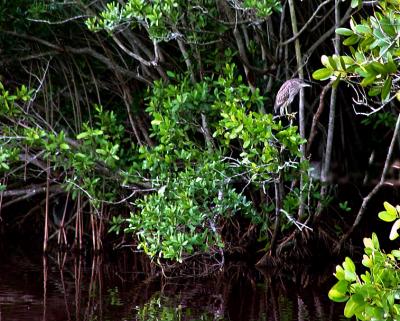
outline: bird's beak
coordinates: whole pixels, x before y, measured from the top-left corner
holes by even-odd
[[[311,85],[306,83],[302,83],[301,86],[302,87],[311,87]]]

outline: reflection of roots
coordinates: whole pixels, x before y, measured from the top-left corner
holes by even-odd
[[[104,319],[112,313],[116,319],[150,320],[150,316],[177,315],[181,316],[180,320],[200,319],[205,320],[272,320],[286,320],[289,313],[297,312],[303,316],[316,312],[317,320],[331,320],[340,312],[320,303],[321,293],[327,293],[327,290],[316,290],[330,278],[334,266],[326,266],[316,272],[310,264],[283,263],[271,268],[255,269],[253,265],[245,262],[227,262],[222,270],[206,277],[165,277],[150,264],[150,260],[145,256],[121,250],[116,259],[111,262],[101,256],[94,256],[92,262],[81,256],[73,256],[67,253],[62,253],[62,257],[45,256],[43,261],[44,287],[43,292],[46,300],[53,303],[47,306],[46,315],[48,319],[71,319],[87,320]],[[7,271],[15,278],[12,271],[13,266],[29,267],[32,271],[36,269],[37,262],[24,255],[11,260],[5,255],[1,263],[10,262]],[[14,283],[5,278],[4,282],[8,290],[6,299],[21,302],[20,287],[13,289]],[[43,299],[34,289],[26,289],[27,301],[40,305]],[[199,257],[194,258],[198,264],[207,263]],[[298,320],[309,320],[305,316]],[[183,263],[192,268],[188,261]],[[54,292],[59,295],[53,298]],[[22,285],[26,281],[20,279]],[[308,290],[303,289],[308,286]]]
[[[161,270],[163,276],[167,278],[176,277],[203,277],[214,274],[222,269],[224,265],[224,260],[223,255],[217,254],[212,255],[206,254],[201,253],[188,256],[183,259],[181,263],[167,260],[159,261],[158,266]]]

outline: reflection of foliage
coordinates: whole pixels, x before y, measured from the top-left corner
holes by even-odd
[[[283,295],[279,295],[278,298],[278,306],[281,307],[286,307],[278,312],[280,312],[280,320],[283,321],[290,321],[295,319],[294,316],[294,305],[292,300]]]
[[[225,320],[217,315],[217,317],[205,312],[199,315],[193,315],[192,309],[183,307],[179,305],[175,306],[169,302],[167,298],[164,297],[159,294],[157,294],[152,297],[150,301],[138,308],[136,320],[141,321],[166,321],[195,320],[202,321],[221,320]]]
[[[123,304],[121,300],[118,287],[114,287],[107,290],[109,297],[109,302],[111,306],[122,306]]]

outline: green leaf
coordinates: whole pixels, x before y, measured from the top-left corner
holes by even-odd
[[[98,136],[103,134],[103,131],[98,129],[94,130],[93,130],[92,134],[95,136]]]
[[[355,271],[355,265],[351,258],[347,257],[346,256],[344,264],[343,265],[346,270],[350,270],[349,271],[354,273]]]
[[[392,85],[392,79],[393,78],[389,77],[385,80],[382,90],[381,95],[381,100],[384,101],[388,98]]]
[[[382,90],[380,87],[372,87],[368,92],[368,96],[372,97],[376,96],[380,94]]]
[[[394,240],[399,236],[398,231],[398,230],[400,227],[400,219],[399,219],[393,224],[389,237],[390,240]]]
[[[370,66],[367,67],[371,66],[373,70],[377,72],[379,74],[384,74],[386,73],[386,69],[385,69],[384,65],[378,62],[375,61],[368,65]]]
[[[6,170],[9,170],[10,168],[8,164],[6,163],[1,163],[0,166]]]
[[[234,133],[239,134],[243,129],[243,124],[240,124],[238,127],[233,130]]]
[[[324,55],[322,55],[321,58],[321,62],[324,67],[328,68],[330,67],[329,60],[328,56]]]
[[[357,33],[366,34],[371,33],[371,29],[368,26],[364,25],[356,25],[355,29]]]
[[[350,298],[345,307],[344,312],[345,317],[350,318],[359,311],[363,309],[366,304],[362,296],[358,294],[353,294]]]
[[[326,68],[322,68],[317,70],[312,74],[312,77],[317,80],[325,80],[329,78],[332,74],[332,71]]]
[[[343,41],[343,45],[350,46],[356,44],[359,40],[360,39],[359,36],[354,34],[354,35],[351,36]]]
[[[353,58],[348,56],[342,56],[340,57],[344,60],[345,64],[350,65],[354,64],[355,62]]]
[[[347,293],[349,282],[345,281],[346,280],[342,280],[340,281],[339,281],[332,287],[328,293],[328,296],[332,301],[337,302],[343,302],[347,301],[349,297],[347,294]]]
[[[385,70],[385,72],[390,73],[396,73],[397,71],[397,66],[395,62],[394,62],[392,58],[391,57],[385,65],[384,64]]]
[[[339,56],[340,65],[342,69],[342,70],[346,70],[346,64],[342,56]]]
[[[78,141],[79,139],[83,139],[89,136],[89,133],[87,132],[83,132],[77,135],[77,137]]]
[[[347,28],[338,28],[335,30],[336,34],[344,36],[350,36],[354,34],[352,30]]]
[[[386,222],[394,222],[392,221],[396,220],[397,216],[396,214],[394,215],[387,211],[383,211],[379,213],[378,216],[380,219]]]
[[[383,203],[385,210],[386,208],[386,211],[390,213],[390,215],[398,217],[397,216],[397,211],[395,207],[389,203],[388,202],[384,202],[384,205]]]
[[[372,241],[373,247],[375,250],[379,250],[380,248],[380,246],[378,238],[376,234],[377,233],[372,233]]]
[[[346,269],[345,272],[345,280],[351,282],[356,281],[357,277],[356,273],[353,272]]]
[[[344,264],[343,262],[344,272],[344,277],[346,281],[352,282],[356,280],[357,276],[355,272],[355,265],[352,260],[348,257],[346,257]]]
[[[65,150],[66,150],[70,149],[69,145],[65,143],[61,143],[60,145],[60,149]]]
[[[384,309],[380,307],[377,307],[367,306],[365,309],[366,314],[371,317],[372,317],[371,320],[384,320]]]
[[[243,144],[243,148],[246,149],[250,144],[250,140],[248,139],[249,140],[245,140]]]
[[[162,122],[162,120],[156,119],[155,119],[151,121],[151,123],[153,126],[157,126],[161,124]]]
[[[107,153],[105,150],[101,149],[96,149],[96,153],[100,154],[101,155],[106,155]]]
[[[332,58],[334,57],[328,57],[329,63],[329,64],[332,68],[333,70],[337,70],[337,65],[334,59]]]
[[[392,250],[391,254],[397,258],[398,259],[400,259],[400,250]]]
[[[367,255],[365,254],[363,255],[362,264],[366,267],[372,268],[371,267],[373,266],[373,262],[371,258]]]
[[[175,77],[176,79],[176,74],[173,72],[169,70],[166,71],[168,72],[166,72],[168,76],[169,77],[174,79]]]
[[[364,238],[363,241],[364,247],[367,248],[374,249],[374,245],[371,238]]]
[[[339,265],[337,265],[336,268],[336,273],[334,273],[335,277],[340,281],[340,280],[344,280],[345,278],[345,273],[343,267]]]
[[[361,86],[365,87],[371,84],[375,81],[376,77],[376,75],[369,75],[363,79],[360,84],[361,84]]]

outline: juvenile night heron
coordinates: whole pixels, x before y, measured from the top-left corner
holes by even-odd
[[[274,111],[276,115],[279,109],[279,114],[282,116],[288,113],[287,108],[291,103],[302,87],[310,87],[310,85],[306,83],[302,80],[297,78],[293,78],[283,83],[278,92],[275,100]]]

